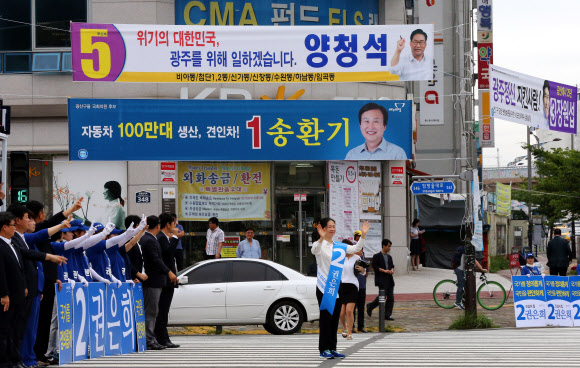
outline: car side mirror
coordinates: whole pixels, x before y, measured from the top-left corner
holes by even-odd
[[[188,276],[183,276],[179,278],[179,284],[188,284]]]

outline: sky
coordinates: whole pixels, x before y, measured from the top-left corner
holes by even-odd
[[[577,35],[580,22],[580,1],[572,0],[495,0],[493,4],[493,61],[495,65],[540,78],[571,85],[580,84],[580,49]],[[515,158],[527,154],[521,147],[526,141],[526,126],[506,121],[495,119],[495,148],[483,148],[484,167],[497,167],[497,148],[499,148],[500,165],[505,166]]]

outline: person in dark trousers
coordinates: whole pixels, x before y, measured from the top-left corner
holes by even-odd
[[[366,286],[368,274],[368,266],[365,269],[365,274],[359,273],[356,275],[359,285],[357,300],[355,310],[357,317],[357,332],[367,333],[364,327],[364,313],[366,301]],[[354,253],[364,260],[364,254],[362,250],[356,253]]]
[[[175,218],[171,214],[164,213],[159,216],[161,231],[156,235],[161,248],[163,262],[173,273],[177,273],[175,258],[175,251],[179,240],[176,234],[179,230],[175,226]],[[155,324],[155,336],[159,344],[169,348],[178,348],[179,345],[172,343],[169,336],[167,328],[169,312],[176,285],[170,282],[169,278],[166,275],[167,281],[161,292],[159,303],[159,309]]]
[[[15,223],[14,216],[7,212],[0,212],[0,327],[0,367],[4,368],[18,366],[20,359],[20,354],[16,342],[18,338],[18,323],[22,318],[19,316],[24,313],[25,299],[28,293],[24,268],[23,258],[19,247],[12,245],[10,239],[14,236],[15,230]]]
[[[176,270],[179,271],[183,269],[184,267],[183,263],[184,261],[184,252],[181,238],[185,236],[185,233],[182,225],[178,223],[178,219],[176,214],[172,213],[171,215],[174,219],[176,225],[175,226],[178,230],[177,234],[176,235],[178,239],[178,244],[175,253]]]
[[[144,272],[143,263],[143,259],[140,242],[136,242],[138,243],[130,249],[127,253],[127,257],[129,260],[128,264],[132,265],[131,266],[130,274],[133,281],[136,282],[141,282],[146,281],[148,277]],[[128,215],[125,220],[125,226],[129,227],[131,223],[136,223],[136,221],[140,221],[139,217],[135,215]]]
[[[170,280],[175,285],[178,281],[176,275],[163,263],[161,247],[157,239],[157,236],[161,230],[159,217],[155,216],[148,216],[147,221],[148,229],[140,241],[145,272],[148,277],[143,283],[143,289],[145,313],[145,323],[147,346],[147,350],[162,350],[167,347],[159,344],[155,336],[155,325],[159,308],[159,302],[162,290],[166,285],[168,275]]]
[[[50,336],[50,329],[55,296],[55,282],[62,288],[62,281],[57,278],[57,267],[54,263],[44,261],[43,268],[45,278],[43,290],[43,297],[40,304],[36,342],[34,348],[37,359],[44,362],[48,360],[44,355],[47,350]],[[83,197],[82,197],[74,203],[72,207],[64,211],[58,213],[47,219],[45,214],[44,205],[37,201],[30,201],[25,205],[32,213],[32,217],[36,224],[35,232],[55,226],[66,220],[74,212],[82,208]],[[40,252],[55,254],[51,244],[50,240],[37,242],[36,246]]]
[[[392,314],[394,303],[394,288],[395,284],[393,276],[394,270],[394,266],[392,258],[388,253],[391,249],[392,243],[389,239],[382,239],[382,251],[372,256],[372,266],[375,272],[375,285],[379,287],[380,290],[385,290],[386,297],[385,316],[385,320],[394,321]],[[372,310],[376,308],[379,304],[379,296],[377,296],[371,303],[367,304],[367,313],[370,317],[372,314]]]
[[[568,241],[561,237],[561,229],[557,228],[554,232],[555,237],[549,241],[547,248],[547,256],[548,260],[547,265],[550,270],[550,275],[562,276],[566,276],[569,265],[573,258],[573,256]]]

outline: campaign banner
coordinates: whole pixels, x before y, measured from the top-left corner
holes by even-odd
[[[104,283],[91,282],[88,287],[89,297],[89,312],[91,316],[89,320],[90,342],[90,358],[94,359],[105,355],[105,346],[107,342],[106,326],[105,323],[106,315],[105,310],[107,302],[107,296]]]
[[[434,44],[435,53],[433,69],[433,75],[431,79],[427,81],[422,81],[419,83],[420,103],[421,103],[420,118],[419,124],[424,126],[429,125],[445,125],[444,112],[445,112],[444,81],[444,46],[442,43]]]
[[[491,117],[490,102],[490,92],[487,90],[481,90],[481,88],[478,92],[479,100],[479,117],[480,121],[479,132],[479,141],[480,147],[485,148],[491,148],[495,146],[495,123],[494,118]]]
[[[580,276],[569,276],[570,298],[574,326],[580,326]]]
[[[316,83],[321,82],[407,81],[432,79],[433,69],[433,28],[433,24],[394,25],[324,26],[306,26],[293,28],[291,32],[283,27],[260,26],[248,27],[227,27],[219,26],[111,24],[71,23],[71,49],[74,81],[133,82],[203,82],[207,83],[298,82]]]
[[[134,309],[134,302],[132,288],[129,283],[125,282],[119,289],[121,309],[121,329],[122,333],[121,340],[121,353],[126,354],[136,352],[137,347],[136,346],[135,321],[133,307]]]
[[[178,166],[179,176],[178,182],[179,200],[179,218],[186,221],[205,221],[212,216],[224,221],[271,220],[270,201],[270,163],[209,163],[179,162]]]
[[[547,318],[546,322],[548,326],[573,326],[572,309],[570,298],[570,293],[569,278],[560,276],[545,276],[544,278],[547,304]]]
[[[328,165],[329,209],[329,216],[335,220],[336,224],[336,238],[339,242],[345,239],[353,240],[355,231],[359,229],[359,221],[360,217],[359,210],[359,184],[357,179],[358,165],[357,161],[330,161]]]
[[[105,356],[121,355],[121,315],[122,311],[121,300],[121,291],[119,287],[116,283],[112,283],[106,286],[107,301],[106,308],[106,322],[107,342],[105,346]]]
[[[88,287],[84,287],[82,283],[79,282],[75,284],[73,292],[73,333],[74,349],[73,360],[76,361],[88,359],[89,351],[89,320]]]
[[[481,204],[481,198],[479,185],[478,170],[474,168],[473,172],[472,191],[473,220],[474,228],[471,243],[475,247],[475,251],[484,251],[483,240],[483,222]]]
[[[348,1],[318,0],[314,2],[307,0],[294,1],[289,3],[239,0],[175,0],[175,24],[184,25],[274,25],[279,26],[310,25],[345,25],[378,24],[378,0],[359,0],[355,2]]]
[[[124,161],[128,160],[227,161],[265,161],[338,160],[403,160],[411,158],[411,139],[412,102],[407,100],[344,101],[301,100],[285,101],[210,100],[85,99],[69,99],[69,160]]]
[[[358,191],[360,207],[359,216],[361,220],[382,220],[382,208],[381,204],[382,200],[382,193],[381,188],[382,178],[381,161],[360,161],[358,164],[358,183],[359,189]]]
[[[575,134],[577,130],[576,122],[577,94],[577,87],[549,81],[519,73],[490,64],[490,104],[492,117],[514,122],[536,128]]]
[[[511,216],[511,185],[505,185],[500,183],[496,183],[496,214],[503,216]]]
[[[143,291],[141,282],[133,285],[132,289],[133,291],[133,298],[135,303],[134,312],[136,330],[137,342],[137,350],[140,352],[147,350],[145,325],[144,304]]]
[[[546,326],[547,307],[544,280],[542,276],[512,276],[512,280],[514,292],[514,308],[516,319],[516,327],[541,327]]]
[[[59,365],[63,365],[73,361],[73,292],[70,283],[63,283],[61,292],[58,289],[59,285],[55,284],[57,307],[58,328],[59,344]]]

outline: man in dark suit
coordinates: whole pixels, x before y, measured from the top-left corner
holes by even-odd
[[[373,255],[372,262],[371,264],[374,270],[375,276],[375,285],[379,287],[380,290],[385,290],[386,297],[385,320],[394,321],[392,314],[394,303],[394,288],[395,284],[393,276],[394,270],[394,266],[392,258],[388,253],[390,251],[392,243],[389,239],[383,239],[381,252]],[[372,314],[372,310],[376,308],[379,304],[378,295],[371,303],[367,304],[367,313],[370,317]]]
[[[43,262],[43,269],[45,278],[43,291],[44,289],[43,297],[40,304],[36,344],[35,342],[34,351],[39,360],[46,362],[47,358],[44,355],[48,349],[55,294],[54,284],[57,283],[62,288],[62,281],[57,278],[57,267],[51,262]],[[36,232],[58,225],[64,221],[77,210],[81,209],[82,205],[83,197],[82,197],[74,203],[72,207],[64,211],[60,212],[47,219],[43,204],[37,201],[30,201],[25,205],[32,213],[32,219],[36,222]],[[54,250],[49,240],[38,242],[36,245],[39,251],[51,254],[55,254]]]
[[[135,282],[142,282],[147,279],[147,275],[143,273],[143,261],[141,249],[139,242],[137,244],[127,251],[124,257],[126,258],[126,267],[131,269],[127,272],[129,272],[131,279]],[[125,220],[125,227],[128,228],[131,226],[131,223],[138,223],[142,220],[138,216],[134,215],[128,215]]]
[[[561,230],[557,228],[554,232],[555,237],[549,241],[547,248],[547,256],[548,260],[547,265],[550,270],[550,275],[566,276],[568,267],[573,258],[573,256],[568,241],[561,237]]]
[[[156,235],[162,251],[162,258],[164,263],[173,273],[177,273],[176,267],[175,254],[177,246],[179,242],[177,235],[178,230],[175,226],[176,222],[172,215],[166,213],[159,215],[161,231]],[[158,343],[169,348],[176,348],[180,346],[172,343],[167,330],[168,317],[171,304],[176,286],[167,279],[166,285],[162,290],[159,303],[159,310],[155,325],[155,335]]]
[[[18,327],[17,322],[22,320],[21,316],[24,312],[25,300],[28,293],[25,275],[23,258],[18,247],[12,245],[10,239],[14,236],[15,228],[14,216],[7,212],[0,212],[0,299],[1,303],[0,312],[0,368],[8,367],[19,366],[20,362],[20,356],[19,349],[16,343],[18,336]]]
[[[156,237],[160,231],[160,224],[159,217],[155,216],[148,216],[147,221],[148,229],[143,236],[140,241],[145,271],[148,277],[143,283],[143,289],[145,313],[145,323],[147,346],[148,350],[162,350],[167,347],[158,343],[155,334],[155,325],[159,307],[159,302],[162,290],[166,285],[168,276],[173,285],[178,283],[176,275],[163,263],[161,247]]]

